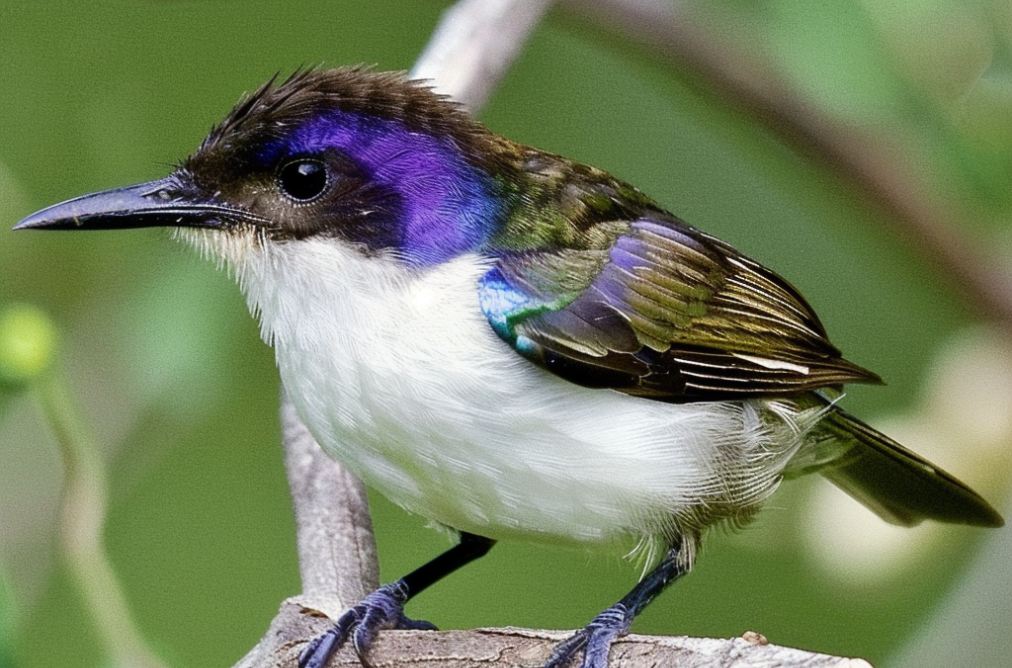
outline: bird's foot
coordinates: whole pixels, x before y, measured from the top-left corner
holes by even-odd
[[[403,607],[408,597],[407,588],[398,581],[381,587],[367,596],[359,603],[343,613],[330,629],[313,640],[300,654],[298,666],[302,668],[323,668],[333,653],[350,637],[354,648],[364,666],[369,665],[365,657],[372,642],[381,629],[436,630],[435,626],[428,622],[410,619],[404,615]]]
[[[618,603],[603,611],[582,629],[556,647],[544,668],[564,668],[576,654],[583,650],[582,668],[607,668],[610,647],[613,641],[628,633],[634,616],[625,604]]]

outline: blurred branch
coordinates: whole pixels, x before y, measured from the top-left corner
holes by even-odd
[[[437,91],[454,98],[472,111],[480,109],[519,53],[527,38],[551,3],[551,0],[472,0],[459,2],[447,9],[443,18],[410,74],[412,78],[433,79]]]
[[[618,36],[641,46],[650,57],[688,70],[705,82],[706,90],[751,115],[806,156],[822,163],[840,178],[851,183],[865,198],[887,213],[886,221],[895,226],[938,272],[943,273],[966,298],[966,302],[981,315],[1012,328],[1012,274],[999,258],[962,236],[957,214],[936,201],[895,151],[891,152],[881,136],[837,124],[803,101],[778,74],[752,55],[742,54],[736,45],[713,35],[694,23],[669,0],[561,0],[561,5],[605,36]]]
[[[77,413],[61,378],[53,374],[36,383],[35,392],[54,431],[61,450],[64,467],[64,482],[60,513],[60,535],[63,552],[86,606],[91,613],[113,666],[162,666],[147,648],[130,614],[126,600],[103,546],[102,536],[106,513],[107,489],[104,469],[97,447]]]
[[[18,305],[6,308],[0,315],[0,380],[33,393],[44,413],[60,447],[64,472],[59,529],[62,552],[92,620],[96,626],[110,665],[122,668],[165,668],[163,664],[148,647],[130,613],[126,599],[104,547],[103,536],[107,503],[107,490],[104,466],[99,449],[65,385],[63,377],[53,363],[56,356],[56,331],[44,314],[30,306]]]
[[[324,454],[298,417],[288,398],[282,393],[281,410],[283,444],[297,522],[299,561],[305,595],[285,602],[260,643],[237,664],[235,668],[264,668],[296,665],[303,646],[333,625],[331,620],[377,585],[378,566],[365,488],[350,472]],[[433,80],[438,90],[463,102],[472,111],[479,109],[518,53],[550,2],[546,0],[462,0],[448,10],[411,75]],[[441,632],[383,632],[370,650],[371,665],[438,666],[442,668],[472,667],[477,663],[501,666],[541,666],[556,644],[571,633],[507,628]],[[827,656],[771,645],[756,633],[748,639],[721,640],[629,635],[616,643],[611,654],[611,666],[756,666],[860,668],[869,666],[865,661]],[[362,665],[353,649],[345,645],[330,661],[335,665]]]

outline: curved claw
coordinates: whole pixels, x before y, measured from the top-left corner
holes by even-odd
[[[580,630],[556,647],[544,668],[564,668],[579,651],[583,650],[583,661],[580,668],[607,668],[610,645],[618,638],[628,633],[634,616],[624,604],[618,603],[605,610],[592,620],[585,628]]]
[[[555,647],[549,659],[546,663],[543,668],[562,668],[567,665],[572,657],[586,646],[587,642],[588,630],[585,628],[578,631],[561,643]]]
[[[298,664],[299,668],[322,668],[333,653],[343,641],[338,626],[334,625],[328,631],[314,639],[300,654]]]
[[[343,614],[328,631],[314,639],[301,653],[298,664],[299,668],[323,668],[333,653],[351,637],[355,651],[364,665],[368,665],[365,656],[378,631],[385,629],[435,630],[435,626],[428,622],[407,618],[402,611],[408,596],[406,588],[398,581],[379,588]]]

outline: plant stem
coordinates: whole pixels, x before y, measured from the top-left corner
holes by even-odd
[[[107,502],[107,488],[103,462],[95,440],[76,407],[62,375],[56,369],[40,377],[33,385],[33,391],[57,439],[64,464],[64,484],[60,512],[60,537],[61,547],[74,580],[94,621],[104,647],[113,665],[126,668],[164,668],[165,664],[156,657],[144,640],[132,616],[118,579],[109,560],[102,541]]]

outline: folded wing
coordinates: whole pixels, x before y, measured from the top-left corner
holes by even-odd
[[[564,378],[586,386],[609,387],[628,393],[673,402],[783,395],[851,382],[880,382],[876,375],[843,359],[805,299],[784,279],[716,239],[660,212],[632,220],[610,223],[617,232],[609,248],[501,251],[494,267],[482,278],[481,305],[495,330],[525,356]]]

